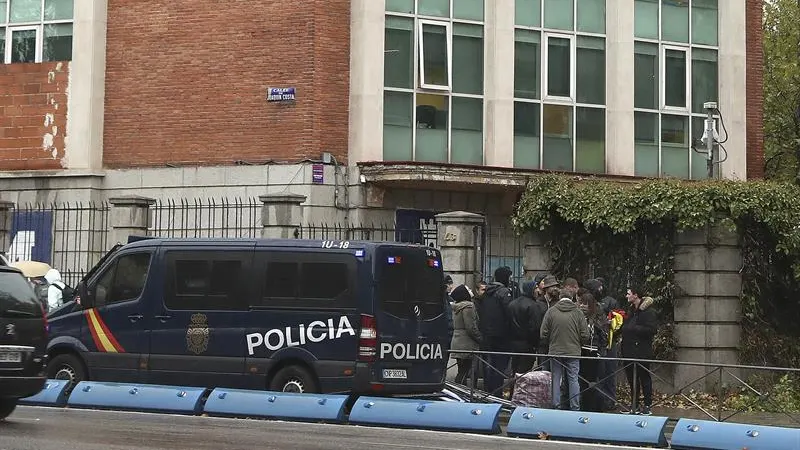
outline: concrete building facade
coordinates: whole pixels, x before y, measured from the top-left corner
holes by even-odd
[[[0,199],[18,204],[102,201],[131,193],[163,201],[186,198],[249,198],[278,193],[304,195],[303,216],[306,223],[425,223],[441,212],[459,210],[485,214],[489,224],[505,224],[528,177],[549,170],[620,177],[674,177],[699,180],[706,176],[704,156],[692,150],[702,135],[705,101],[717,101],[720,138],[725,140],[719,175],[734,179],[760,178],[763,166],[761,0],[317,0],[267,8],[240,0],[223,7],[205,2],[90,0],[0,0],[0,136]]]

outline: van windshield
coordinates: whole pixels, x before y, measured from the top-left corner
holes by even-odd
[[[21,274],[17,272],[5,271],[0,271],[0,317],[42,317],[42,307],[32,288]]]
[[[442,268],[438,252],[433,256],[428,256],[433,251],[422,248],[382,247],[376,251],[376,273],[378,298],[385,312],[401,318],[411,318],[416,317],[415,306],[419,311],[419,317],[424,320],[435,318],[443,313],[445,300]]]

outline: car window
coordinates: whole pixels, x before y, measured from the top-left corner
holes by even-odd
[[[134,253],[122,256],[109,267],[100,277],[94,288],[94,306],[96,307],[138,298],[142,293],[148,273],[151,253]]]
[[[12,272],[0,271],[0,316],[18,314],[42,316],[42,306],[30,285],[20,273]]]

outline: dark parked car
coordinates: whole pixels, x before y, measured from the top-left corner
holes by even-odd
[[[19,399],[33,395],[42,390],[46,379],[45,375],[47,336],[47,321],[45,311],[35,295],[33,289],[18,269],[0,265],[0,421],[13,412]]]

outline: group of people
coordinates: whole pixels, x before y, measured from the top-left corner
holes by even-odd
[[[557,409],[608,411],[616,408],[616,373],[621,363],[613,359],[619,357],[647,360],[653,359],[652,343],[658,324],[652,298],[646,296],[640,288],[631,285],[626,291],[627,308],[607,293],[607,282],[602,278],[588,279],[581,286],[575,278],[567,278],[560,283],[553,275],[540,274],[518,286],[511,278],[513,272],[507,266],[496,269],[492,283],[479,282],[474,290],[465,285],[454,286],[452,278],[446,275],[445,284],[452,305],[452,328],[451,352],[458,365],[457,382],[463,384],[471,372],[474,353],[458,353],[480,351],[487,352],[483,369],[484,390],[502,396],[502,389],[510,374],[524,374],[534,370],[551,371],[552,406]],[[634,399],[634,413],[649,414],[652,404],[652,381],[648,363],[626,363],[625,371]],[[548,355],[539,360],[533,354]],[[595,360],[580,357],[601,357]],[[502,353],[514,353],[526,355],[510,355]]]

